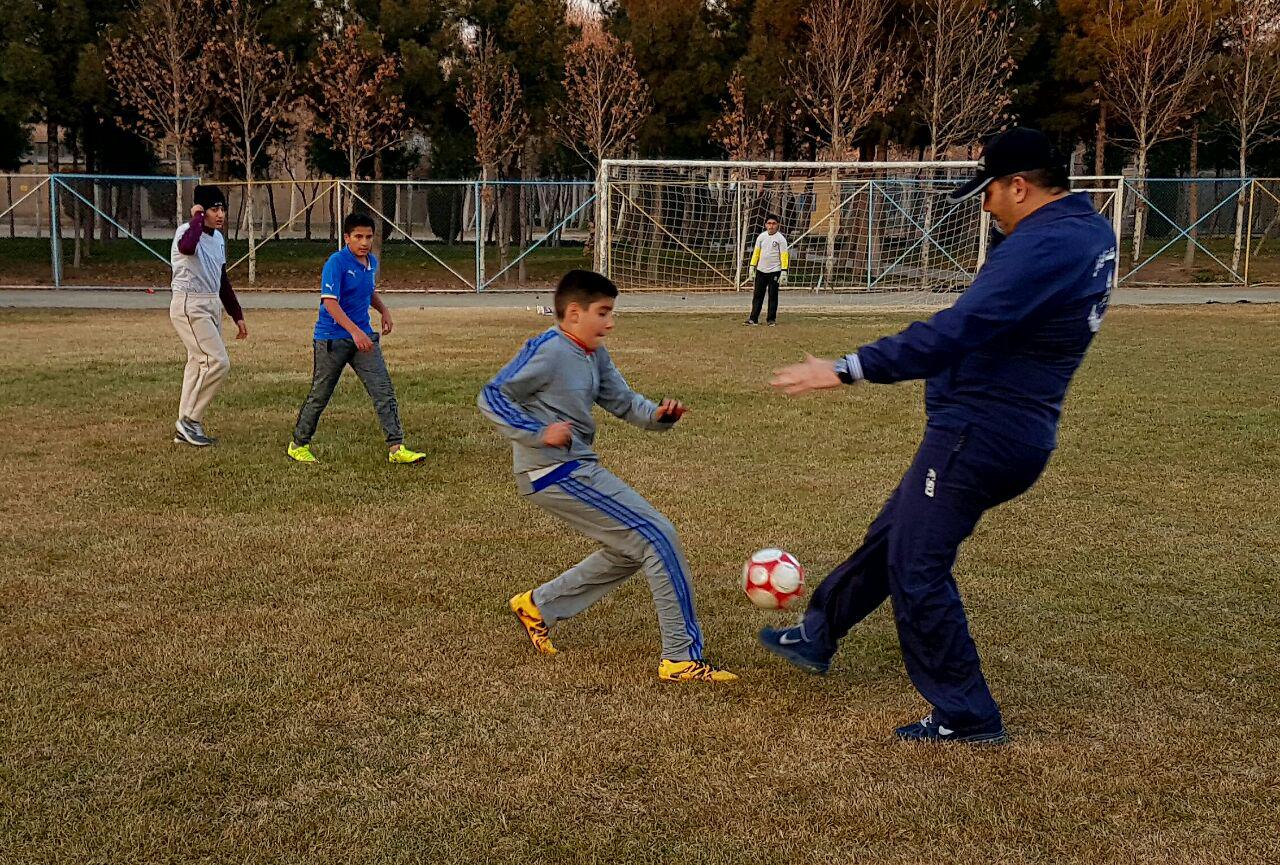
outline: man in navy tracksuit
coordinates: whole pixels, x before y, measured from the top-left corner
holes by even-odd
[[[820,583],[799,626],[760,631],[764,647],[811,672],[825,673],[840,639],[890,597],[906,668],[914,685],[933,707],[927,717],[895,731],[899,739],[1001,744],[1008,740],[999,709],[985,681],[952,570],[957,551],[986,510],[1025,493],[1042,473],[1056,444],[1058,420],[1067,388],[1106,312],[1115,264],[1116,237],[1085,195],[1069,193],[1066,163],[1040,132],[1015,127],[987,143],[977,176],[951,193],[953,202],[983,192],[983,206],[1004,234],[966,292],[951,307],[833,362],[816,358],[776,371],[773,384],[791,394],[863,381],[885,383],[926,378],[927,426],[913,463],[869,529],[861,547]]]

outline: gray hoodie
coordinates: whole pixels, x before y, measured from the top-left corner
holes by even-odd
[[[603,346],[589,353],[556,326],[528,341],[520,352],[481,391],[476,402],[483,413],[513,442],[513,469],[519,475],[551,468],[571,460],[598,461],[593,445],[596,428],[592,410],[595,403],[619,418],[645,429],[665,431],[675,423],[656,421],[657,404],[630,389]],[[566,448],[548,447],[541,442],[546,425],[566,420],[572,424],[572,443]]]

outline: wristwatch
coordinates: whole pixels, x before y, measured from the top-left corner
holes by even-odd
[[[844,356],[835,362],[834,369],[841,382],[848,385],[854,384],[863,378],[862,368],[856,352]]]

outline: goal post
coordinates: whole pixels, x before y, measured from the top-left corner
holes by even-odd
[[[966,288],[981,264],[986,226],[978,197],[955,205],[946,201],[947,192],[974,172],[975,162],[758,162],[651,160],[604,160],[599,171],[597,207],[598,267],[623,289],[666,290],[734,290],[747,287],[749,263],[757,234],[763,230],[766,214],[778,215],[790,248],[789,289],[814,291],[949,292]]]

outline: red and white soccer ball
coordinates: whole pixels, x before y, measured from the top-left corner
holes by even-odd
[[[765,609],[786,609],[804,594],[804,569],[797,559],[785,551],[768,547],[753,554],[743,567],[741,585],[748,598],[755,606]]]

